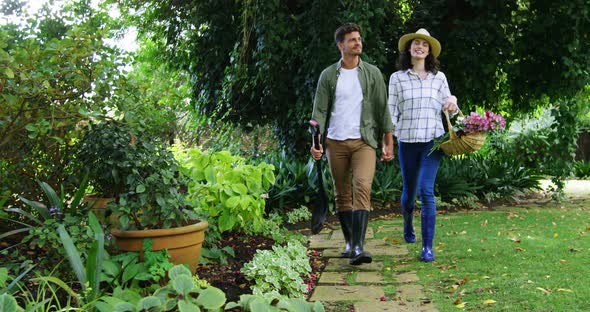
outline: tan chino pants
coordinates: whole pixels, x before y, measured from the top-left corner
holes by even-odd
[[[375,171],[376,153],[375,149],[368,145],[361,139],[350,139],[342,141],[334,140],[327,138],[325,143],[326,147],[326,154],[330,168],[334,185],[335,193],[336,208],[337,212],[341,212],[355,210],[370,210],[371,204],[371,189]]]

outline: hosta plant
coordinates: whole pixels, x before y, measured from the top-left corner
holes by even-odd
[[[274,245],[271,250],[259,250],[251,261],[245,264],[241,271],[243,272],[248,279],[256,281],[252,288],[253,294],[262,296],[268,299],[293,298],[302,298],[308,290],[303,278],[309,276],[311,269],[307,255],[307,248],[298,241],[294,240],[288,242],[285,246]]]

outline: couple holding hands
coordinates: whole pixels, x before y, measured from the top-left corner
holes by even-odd
[[[399,39],[398,48],[400,52],[397,71],[390,76],[388,91],[380,69],[361,60],[362,48],[361,28],[355,24],[344,24],[335,31],[335,40],[342,57],[338,62],[328,67],[321,73],[315,94],[312,120],[318,123],[323,135],[323,144],[317,149],[312,146],[310,151],[314,159],[319,160],[325,151],[333,179],[336,209],[346,243],[342,257],[347,258],[352,266],[372,262],[371,254],[363,250],[371,201],[371,187],[375,171],[377,147],[382,139],[382,161],[394,160],[394,135],[398,143],[398,157],[402,173],[403,185],[401,204],[404,224],[403,231],[404,240],[409,243],[417,242],[413,226],[413,214],[416,196],[420,196],[421,203],[422,247],[421,260],[429,262],[434,260],[433,241],[435,231],[436,209],[434,194],[434,184],[442,154],[440,150],[430,153],[435,139],[445,135],[441,117],[442,111],[458,112],[457,99],[451,94],[446,77],[439,69],[440,42],[423,29],[404,35]]]

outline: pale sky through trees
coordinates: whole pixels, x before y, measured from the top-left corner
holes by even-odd
[[[107,43],[110,45],[116,46],[126,51],[131,52],[136,51],[138,47],[136,40],[137,32],[135,27],[129,27],[122,38],[118,40],[107,40]],[[29,13],[33,13],[38,11],[44,4],[49,2],[49,0],[30,0],[25,2],[27,2],[26,9]],[[116,18],[120,16],[118,10],[112,9],[114,10],[109,10],[109,14],[113,17]],[[12,16],[7,19],[10,22],[18,22],[19,19],[14,16]],[[57,8],[65,1],[55,1],[53,7]],[[92,6],[95,8],[99,7],[97,6],[98,0],[92,0]],[[0,18],[0,25],[4,24],[7,20],[3,18]]]

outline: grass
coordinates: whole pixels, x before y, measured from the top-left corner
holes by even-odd
[[[397,271],[416,271],[420,279],[418,283],[424,286],[424,292],[431,299],[439,311],[528,311],[590,311],[590,202],[556,207],[531,207],[503,208],[492,211],[438,214],[435,240],[435,262],[425,263],[418,260],[421,249],[419,216],[415,220],[418,242],[407,245],[410,252],[409,256],[387,264],[383,267],[403,267]],[[401,219],[375,222],[372,226],[387,224],[401,226]],[[401,233],[386,233],[380,233],[376,238],[401,236]]]

